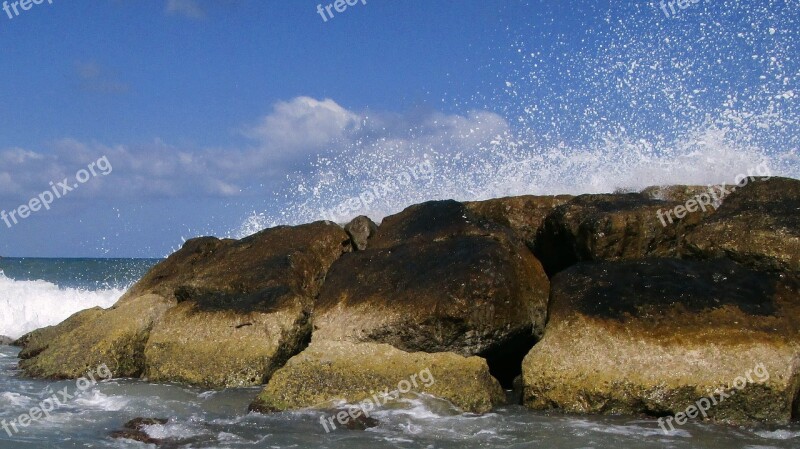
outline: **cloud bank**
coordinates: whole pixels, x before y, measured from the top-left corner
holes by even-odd
[[[509,133],[509,125],[501,116],[485,111],[473,111],[463,115],[432,112],[397,113],[356,111],[345,108],[331,99],[317,99],[301,96],[274,104],[269,113],[233,131],[232,141],[241,140],[242,144],[225,148],[185,148],[157,139],[144,144],[109,144],[93,141],[81,141],[68,137],[47,144],[41,149],[13,148],[0,149],[0,198],[22,200],[47,187],[50,181],[60,180],[101,156],[106,155],[114,166],[114,174],[82,190],[79,194],[89,197],[123,198],[130,197],[235,197],[245,195],[248,187],[281,181],[290,173],[308,170],[322,158],[351,154],[379,153],[388,158],[400,158],[432,151],[442,154],[463,154],[477,151]],[[84,67],[91,75],[94,67]]]

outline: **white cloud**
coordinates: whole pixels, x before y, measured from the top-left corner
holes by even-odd
[[[463,115],[429,112],[421,114],[363,113],[350,110],[329,99],[319,100],[303,96],[276,103],[269,114],[242,128],[241,133],[252,139],[252,144],[242,148],[187,148],[175,146],[157,139],[147,144],[114,146],[65,138],[50,144],[47,152],[36,152],[19,148],[0,150],[0,196],[25,196],[47,188],[49,182],[60,180],[106,155],[115,170],[104,182],[88,183],[82,187],[80,195],[121,197],[146,196],[170,197],[185,196],[206,196],[227,197],[240,195],[244,188],[285,179],[286,174],[293,169],[307,170],[319,155],[379,153],[389,158],[432,151],[441,154],[462,154],[479,151],[489,145],[492,140],[508,132],[508,123],[498,115],[484,111],[476,111]]]
[[[276,159],[297,159],[298,153],[307,154],[346,137],[359,129],[361,119],[359,115],[342,107],[330,99],[319,101],[309,97],[301,96],[286,102],[280,102],[274,105],[272,113],[264,117],[254,126],[247,127],[243,132],[244,135],[259,142],[261,150]]]

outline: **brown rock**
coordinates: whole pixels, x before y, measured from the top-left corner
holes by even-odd
[[[637,261],[580,263],[558,274],[553,280],[550,316],[544,338],[530,352],[523,363],[524,401],[528,407],[536,409],[558,409],[578,413],[673,415],[722,389],[730,394],[731,386],[747,378],[745,385],[706,412],[711,419],[728,422],[764,422],[785,423],[790,420],[800,383],[800,281],[790,276],[759,273],[725,259],[704,262],[667,259]]]
[[[727,257],[760,270],[800,272],[800,181],[786,178],[772,178],[768,180],[758,179],[735,191],[728,197],[715,215],[704,221],[687,235],[685,242],[687,255],[703,258]]]
[[[363,216],[358,216],[349,223],[344,228],[350,237],[354,250],[361,251],[367,249],[368,241],[377,232],[378,227],[369,217]]]
[[[537,237],[534,252],[542,262],[548,274],[553,275],[579,261],[604,260],[622,260],[637,259],[649,256],[679,256],[681,236],[711,211],[690,213],[682,219],[673,219],[674,223],[663,217],[666,212],[683,204],[650,199],[640,194],[621,194],[582,195],[559,207],[547,217]]]
[[[213,256],[191,265],[194,272],[191,278],[186,278],[184,268],[176,272],[182,283],[174,283],[172,294],[178,302],[153,328],[145,352],[148,379],[159,381],[178,381],[211,388],[263,385],[276,369],[306,346],[312,332],[309,317],[311,305],[331,264],[349,249],[348,237],[340,227],[331,223],[318,222],[309,225],[268,229],[251,237],[217,248]]]
[[[46,344],[37,343],[31,347],[31,357],[19,365],[27,374],[39,377],[77,378],[104,362],[116,377],[138,377],[147,372],[153,379],[182,381],[211,387],[260,384],[273,370],[305,345],[310,327],[307,318],[308,312],[331,263],[350,247],[346,233],[335,224],[319,222],[307,225],[269,229],[241,240],[201,238],[188,241],[183,248],[152,269],[110,309],[92,314],[80,314],[49,331],[38,334]],[[29,344],[35,343],[36,339],[28,337]]]
[[[476,216],[509,228],[515,232],[522,240],[532,248],[535,242],[535,238],[545,219],[555,208],[564,204],[571,200],[573,196],[566,195],[552,196],[527,196],[501,198],[475,202],[468,202],[464,203],[468,211]]]
[[[421,369],[429,368],[436,376],[436,384],[427,392],[449,400],[465,410],[484,412],[505,399],[500,385],[490,374],[489,366],[493,367],[492,373],[511,382],[518,372],[521,359],[541,332],[546,318],[548,281],[539,263],[525,245],[505,228],[472,215],[462,204],[451,200],[417,205],[384,220],[367,250],[345,255],[332,266],[314,310],[314,332],[311,345],[275,374],[254,404],[256,410],[278,410],[319,406],[342,398],[350,402],[363,399],[365,392],[396,384]]]
[[[525,245],[511,236],[506,229],[471,216],[464,206],[455,202],[434,202],[413,207],[384,221],[369,251],[347,254],[332,267],[315,308],[315,339],[385,343],[406,351],[453,352],[466,357],[476,355],[510,362],[514,351],[521,350],[520,359],[542,332],[546,318],[549,282],[539,263]],[[391,242],[401,242],[406,238],[410,243],[386,247]]]

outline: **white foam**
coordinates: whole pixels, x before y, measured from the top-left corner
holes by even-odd
[[[26,405],[30,403],[31,399],[21,394],[13,392],[4,392],[0,394],[0,402],[4,407],[9,404],[13,406],[21,406]]]
[[[52,283],[40,280],[32,281],[19,281],[8,278],[0,270],[0,335],[5,335],[13,338],[17,338],[33,330],[59,323],[70,316],[79,311],[97,306],[105,308],[112,306],[125,291],[121,289],[112,289],[92,291],[72,288],[62,288]]]
[[[800,432],[781,429],[782,430],[768,431],[759,431],[753,432],[761,437],[766,439],[783,440],[787,440],[791,439],[800,438]]]

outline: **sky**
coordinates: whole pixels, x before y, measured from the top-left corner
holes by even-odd
[[[354,181],[384,170],[399,173],[434,156],[443,164],[492,147],[525,129],[558,140],[614,118],[616,124],[659,121],[658,114],[615,114],[583,120],[599,103],[616,104],[620,100],[608,54],[623,34],[633,40],[644,28],[682,36],[681,26],[700,30],[712,4],[708,0],[668,18],[654,1],[361,0],[330,18],[316,0],[47,0],[0,12],[0,65],[4,75],[0,91],[0,202],[0,255],[22,257],[163,257],[197,235],[238,236],[247,221],[256,227],[298,220],[292,195],[313,194],[315,209],[337,207],[341,199],[367,192]],[[777,70],[797,81],[795,34],[786,34],[777,56],[784,64]],[[465,190],[464,184],[439,178],[435,197]],[[796,26],[796,17],[772,17],[767,10],[764,20],[782,24],[776,37]],[[673,55],[687,50],[659,38],[659,48],[642,46],[642,54],[661,49]],[[782,14],[796,14],[797,2],[766,2]],[[567,112],[560,102],[568,97],[581,106],[581,115]],[[730,46],[729,54],[756,48],[750,41]],[[761,67],[739,83],[760,86],[757,75]],[[770,50],[747,63],[769,65]],[[704,96],[685,86],[675,86],[678,95]],[[428,185],[407,200],[423,199]],[[548,114],[531,115],[532,103]],[[624,25],[629,20],[642,22],[641,29]],[[703,52],[697,60],[719,61]],[[757,34],[767,36],[767,24],[761,24]],[[388,195],[400,195],[406,190],[397,186]],[[720,21],[738,24],[735,14]],[[781,81],[780,94],[792,91]],[[637,102],[622,94],[626,106]],[[349,193],[324,195],[338,188]],[[493,162],[509,154],[495,152]],[[591,60],[604,67],[593,71]]]

